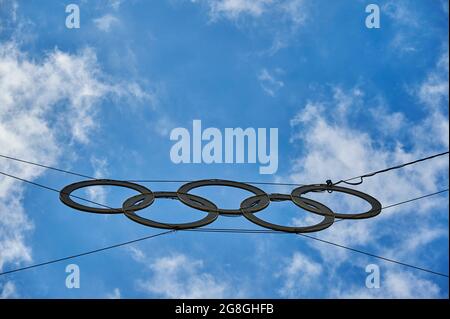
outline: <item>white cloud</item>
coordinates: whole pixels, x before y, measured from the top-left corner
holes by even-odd
[[[387,109],[383,104],[377,107],[370,110],[371,115],[379,124],[379,128],[381,132],[389,136],[389,135],[401,133],[401,131],[407,124],[407,120],[404,114],[400,112],[392,112]]]
[[[128,249],[131,254],[132,258],[136,261],[141,263],[145,263],[147,259],[147,258],[143,251],[139,249],[132,246],[129,246]]]
[[[301,25],[306,21],[307,17],[305,5],[304,0],[288,0],[290,1],[285,1],[280,4],[280,9],[283,15],[289,19],[292,23],[295,29],[296,26],[297,27]]]
[[[290,122],[293,129],[292,143],[307,151],[293,161],[293,166],[289,178],[296,183],[323,183],[327,179],[337,181],[406,162],[448,149],[448,72],[447,53],[444,53],[436,67],[421,84],[417,94],[427,114],[422,120],[409,120],[408,115],[400,112],[390,113],[387,105],[375,106],[374,111],[366,112],[371,104],[361,88],[346,90],[335,86],[329,99],[309,101]],[[448,226],[435,222],[445,216],[448,202],[436,197],[416,202],[412,205],[403,205],[384,211],[377,217],[367,221],[345,221],[337,223],[319,234],[320,238],[352,247],[370,247],[370,252],[424,266],[433,267],[436,256],[446,254],[443,250],[431,255],[425,249],[438,240],[448,238]],[[448,166],[448,156],[365,179],[363,184],[355,188],[375,196],[384,206],[436,191],[447,186]],[[362,257],[345,250],[308,240],[308,244],[319,252],[328,269],[332,272],[344,263],[358,264]],[[316,198],[338,212],[358,212],[366,209],[362,202],[345,195],[321,193],[312,194],[308,197]],[[379,296],[414,296],[405,283],[412,275],[406,273],[403,277],[398,274],[391,274],[388,281],[391,287]],[[394,130],[403,134],[384,134],[380,140],[376,129],[380,116],[387,118],[396,126]],[[417,276],[417,281],[425,291],[418,296],[436,296],[435,285]],[[310,217],[293,219],[293,224],[302,225],[312,221]],[[364,127],[354,120],[358,115],[364,114]],[[389,247],[379,245],[389,237]],[[421,258],[426,252],[428,260]],[[348,254],[354,254],[349,261]],[[381,115],[377,110],[383,110]]]
[[[2,285],[0,285],[0,299],[17,298],[18,296],[16,291],[16,287],[14,283],[10,281],[8,281]]]
[[[352,286],[345,289],[343,287],[332,289],[330,295],[331,298],[350,298],[361,299],[384,298],[421,299],[442,298],[440,288],[434,283],[432,281],[421,278],[409,272],[403,272],[388,270],[385,272],[381,272],[380,284],[380,288],[374,288],[370,289],[365,287],[364,288]]]
[[[416,39],[411,39],[410,35],[404,32],[397,32],[393,37],[389,45],[390,45],[391,51],[399,55],[403,55],[412,54],[418,52],[417,44],[415,40]]]
[[[99,72],[94,51],[87,49],[77,55],[70,55],[57,50],[47,55],[46,59],[41,62],[34,62],[18,49],[15,44],[10,42],[0,46],[0,70],[1,74],[0,83],[2,91],[0,98],[4,119],[3,124],[11,121],[11,115],[15,113],[15,119],[26,125],[28,132],[22,133],[39,137],[44,141],[50,139],[49,146],[54,138],[49,131],[49,127],[39,120],[52,112],[59,111],[66,112],[64,118],[55,119],[54,125],[59,126],[63,125],[68,128],[73,139],[79,142],[87,142],[89,133],[95,125],[92,118],[95,113],[94,104],[102,97],[111,92],[111,88],[99,79]],[[27,108],[32,108],[32,112],[18,112]],[[67,100],[69,106],[64,109],[63,102]],[[8,132],[15,132],[10,128]],[[41,152],[45,152],[45,147]]]
[[[0,0],[0,33],[6,29],[8,28],[10,23],[15,24],[17,21],[17,13],[19,6],[18,2],[14,0]]]
[[[47,53],[44,57],[39,59],[28,57],[18,46],[17,42],[11,41],[0,44],[0,153],[49,165],[56,165],[63,148],[67,151],[76,143],[89,143],[90,137],[99,124],[95,119],[99,110],[100,101],[108,97],[147,99],[146,93],[133,84],[121,85],[113,83],[99,69],[94,52],[89,48],[73,55],[57,50]],[[0,270],[8,263],[15,264],[32,261],[32,249],[27,243],[27,238],[34,226],[23,207],[24,192],[25,188],[23,183],[0,175]],[[0,158],[0,171],[26,179],[33,180],[42,175],[45,170]]]
[[[121,3],[122,5],[123,0],[109,0],[109,5],[115,10],[116,10],[120,9]]]
[[[438,107],[444,103],[449,97],[449,82],[448,78],[449,66],[449,55],[447,50],[440,58],[437,64],[435,69],[429,73],[426,79],[421,85],[419,89],[418,96],[421,102],[432,108]]]
[[[258,76],[258,79],[263,90],[270,96],[274,97],[277,94],[275,93],[285,85],[282,81],[276,79],[274,75],[270,73],[269,72],[268,70],[264,68],[260,72]],[[278,69],[274,72],[278,73],[282,72],[282,71]]]
[[[163,137],[165,137],[169,136],[170,131],[175,127],[176,127],[174,123],[170,117],[164,116],[160,116],[158,119],[152,126],[153,131],[159,135]]]
[[[380,147],[369,133],[351,128],[343,121],[333,122],[342,115],[335,116],[336,112],[325,111],[326,106],[322,104],[315,104],[310,102],[304,108],[291,122],[296,132],[293,138],[293,143],[302,143],[303,147],[309,151],[306,155],[294,161],[294,167],[290,176],[291,180],[300,183],[314,183],[323,182],[329,178],[335,181],[373,171],[399,163],[410,161],[432,153],[429,149],[421,149],[419,144],[414,150],[408,152],[402,148],[400,143],[395,149]],[[448,169],[448,161],[444,158],[434,160],[433,163],[426,163],[406,169],[388,173],[367,179],[359,188],[373,195],[386,205],[423,194],[436,191],[439,178],[445,175]],[[328,231],[324,232],[329,240],[334,240],[343,244],[357,242],[362,245],[376,236],[376,224],[387,216],[394,215],[385,213],[379,216],[370,223],[359,222],[351,226],[346,222],[333,225]],[[325,203],[329,203],[332,208],[338,211],[357,211],[362,209],[361,202],[356,200],[350,200],[348,196],[331,201],[332,196],[320,194],[311,194],[311,198],[318,198]],[[434,138],[434,151],[440,151],[446,146],[441,144]],[[425,202],[415,204],[417,208],[426,208]],[[396,208],[397,217],[402,208]],[[334,96],[335,105],[340,104]]]
[[[153,276],[150,280],[141,282],[140,286],[147,291],[162,297],[169,298],[222,298],[226,296],[227,292],[230,288],[226,283],[215,278],[212,273],[202,272],[203,264],[203,260],[193,260],[182,254],[159,258],[150,265],[153,272]]]
[[[394,21],[396,24],[409,27],[415,27],[419,26],[419,21],[418,17],[413,10],[409,8],[411,7],[408,2],[395,0],[397,1],[388,1],[382,6],[381,11]]]
[[[110,14],[107,14],[103,16],[95,19],[94,18],[94,23],[98,29],[105,32],[109,32],[114,25],[118,24],[120,20],[116,17]]]
[[[414,10],[410,8],[410,4],[406,1],[389,1],[384,4],[381,9],[381,12],[391,21],[395,28],[395,30],[389,43],[390,51],[397,55],[412,54],[418,52],[420,48],[420,41],[418,41],[418,36],[423,26],[419,23],[420,19]]]
[[[429,72],[425,80],[417,86],[411,91],[411,95],[416,96],[424,106],[429,115],[425,120],[423,124],[419,126],[415,129],[415,137],[418,144],[429,145],[429,139],[430,135],[434,136],[433,140],[437,140],[444,148],[448,149],[449,145],[449,126],[448,115],[449,87],[449,61],[448,44],[445,44],[446,49],[439,59],[434,69]]]
[[[288,46],[290,42],[294,40],[300,27],[304,25],[309,16],[308,2],[301,0],[190,0],[191,3],[202,5],[207,8],[210,22],[229,21],[240,27],[256,29],[265,33],[273,38],[271,47],[261,51],[257,54],[267,55],[273,55],[279,50]],[[179,2],[176,0],[171,0],[171,2]]]
[[[87,50],[77,55],[69,55],[59,51],[51,52],[41,63],[30,59],[10,41],[0,46],[0,147],[2,153],[50,165],[55,164],[60,152],[58,148],[60,142],[64,140],[83,142],[87,142],[89,133],[94,126],[92,116],[95,112],[94,107],[97,101],[107,93],[107,87],[97,79],[97,68],[95,64],[95,57],[91,51]],[[0,177],[0,269],[8,262],[31,261],[31,250],[25,243],[26,233],[33,228],[33,224],[26,215],[22,206],[24,187],[19,182],[6,177]],[[34,179],[42,174],[44,170],[2,159],[0,163],[2,171],[28,179]],[[63,117],[54,116],[58,112],[65,113]]]
[[[145,265],[148,265],[151,272],[151,278],[138,281],[138,288],[153,295],[164,298],[178,298],[182,299],[197,298],[218,298],[235,297],[243,294],[237,288],[224,278],[219,278],[213,274],[218,272],[209,272],[204,270],[205,266],[204,261],[191,258],[184,254],[178,254],[174,253],[164,257],[153,259],[149,259],[140,249],[132,248],[132,255],[135,260]]]
[[[388,21],[392,26],[393,30],[389,46],[390,52],[401,57],[404,55],[419,53],[425,53],[429,49],[422,45],[428,41],[423,41],[423,39],[428,38],[435,33],[430,33],[429,30],[434,28],[427,19],[427,13],[414,3],[404,0],[389,0],[384,3],[381,8],[382,20],[382,25],[384,20]],[[440,8],[443,14],[448,15],[448,1],[441,1],[441,4],[437,3],[434,5],[434,9]]]
[[[119,288],[115,288],[112,293],[107,294],[106,297],[108,299],[121,299],[121,292]]]
[[[279,291],[280,295],[287,298],[298,297],[303,295],[306,296],[310,291],[316,285],[318,278],[322,273],[322,266],[314,261],[306,255],[295,251],[291,258],[285,262],[281,271],[276,275],[283,280],[283,284]]]
[[[224,16],[231,19],[235,19],[242,15],[248,15],[252,16],[257,17],[263,14],[274,1],[272,0],[212,0],[208,1],[210,8],[210,13],[213,18],[217,18],[221,16]]]
[[[292,27],[296,28],[304,23],[307,17],[306,13],[304,0],[202,0],[198,1],[190,1],[193,3],[205,3],[209,10],[209,14],[212,21],[216,21],[222,19],[226,19],[234,21],[243,18],[261,19],[272,16],[276,16],[278,22],[288,21]]]
[[[93,178],[94,177],[98,179],[105,178],[108,174],[108,163],[106,159],[102,159],[92,156],[90,160],[92,166],[94,170]],[[94,187],[90,187],[86,189],[88,199],[94,202],[103,204],[107,202],[106,200],[107,192],[105,187],[98,186]]]

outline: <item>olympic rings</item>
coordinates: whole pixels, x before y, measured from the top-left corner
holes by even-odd
[[[323,230],[331,226],[334,222],[334,213],[326,206],[320,203],[310,199],[304,198],[299,199],[305,202],[307,205],[312,206],[320,210],[324,217],[322,221],[316,225],[304,227],[298,227],[282,226],[265,221],[257,217],[252,213],[247,210],[250,207],[255,204],[259,200],[258,196],[254,196],[244,200],[241,204],[242,213],[247,219],[256,224],[260,226],[278,231],[288,232],[293,233],[301,233],[314,232],[318,231]],[[293,201],[291,196],[286,194],[268,194],[270,201]]]
[[[262,200],[258,202],[255,206],[249,208],[249,212],[257,212],[262,210],[269,205],[270,201],[266,193],[262,190],[254,186],[247,184],[239,182],[225,180],[215,179],[208,180],[201,180],[188,183],[181,186],[177,191],[179,199],[185,204],[193,208],[200,210],[207,210],[204,206],[200,206],[194,201],[190,200],[188,192],[193,189],[205,186],[225,186],[243,189],[253,193],[257,196],[261,196]],[[217,212],[221,215],[234,216],[238,216],[242,215],[241,209],[217,209]]]
[[[190,229],[204,226],[213,222],[220,216],[243,216],[252,222],[260,226],[278,231],[294,233],[304,233],[320,231],[330,227],[334,222],[335,218],[346,219],[361,219],[375,217],[381,212],[382,207],[380,202],[372,196],[353,189],[326,184],[319,184],[302,186],[295,189],[289,194],[268,194],[255,186],[244,183],[226,180],[215,179],[194,181],[183,185],[175,192],[153,192],[149,189],[141,185],[125,181],[101,179],[77,182],[69,185],[60,190],[60,199],[62,203],[74,209],[91,213],[102,214],[117,214],[121,213],[134,222],[150,227],[179,230],[184,229]],[[176,224],[159,222],[139,216],[136,212],[152,205],[156,198],[162,198],[177,199],[189,207],[208,213],[205,217],[193,222]],[[323,220],[315,225],[303,227],[286,226],[270,223],[256,216],[256,213],[268,207],[271,202],[290,201],[309,212],[323,216]],[[84,199],[71,194],[76,190],[91,186],[117,186],[132,189],[140,193],[124,200],[121,208],[99,208],[87,206],[74,201],[71,197]],[[302,196],[309,192],[325,190],[331,192],[336,191],[356,196],[366,201],[372,206],[369,211],[355,214],[342,214],[336,213],[323,204]],[[240,204],[239,209],[221,209],[208,199],[188,193],[193,189],[205,186],[222,186],[238,188],[249,191],[254,195],[243,200]],[[95,204],[99,204],[92,201],[84,200]]]
[[[300,196],[312,191],[333,191],[345,193],[358,197],[368,202],[372,207],[369,211],[363,213],[351,214],[346,214],[334,213],[336,218],[345,219],[362,219],[371,218],[376,216],[380,213],[382,208],[381,204],[378,200],[373,197],[369,195],[356,190],[344,187],[337,186],[324,184],[318,184],[314,185],[308,185],[302,186],[297,188],[292,191],[291,195],[293,202],[302,208],[311,212],[318,214],[323,214],[320,209],[315,208],[310,206],[306,204],[302,201],[304,198]]]
[[[134,208],[136,204],[145,199],[148,194],[141,194],[128,198],[123,204],[123,213],[129,218],[134,221],[143,225],[156,228],[171,229],[190,229],[204,226],[209,224],[215,221],[219,215],[215,211],[217,210],[217,206],[213,203],[201,197],[190,194],[189,195],[190,200],[197,202],[208,210],[208,215],[204,218],[198,221],[189,223],[177,224],[162,223],[147,219],[137,215]],[[177,199],[177,192],[154,192],[153,194],[154,198],[162,198]]]
[[[87,187],[92,186],[116,186],[133,189],[143,194],[147,194],[144,200],[138,205],[134,207],[134,210],[139,210],[149,206],[153,203],[154,199],[152,191],[145,187],[141,185],[129,182],[105,179],[98,179],[94,180],[91,180],[74,183],[67,186],[63,188],[60,192],[60,200],[66,205],[74,209],[91,213],[104,214],[114,214],[123,213],[123,209],[113,208],[97,208],[83,205],[76,202],[71,199],[71,193],[78,189]]]

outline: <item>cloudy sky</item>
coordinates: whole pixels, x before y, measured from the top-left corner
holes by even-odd
[[[380,7],[380,29],[368,29],[365,24],[367,1],[245,0],[170,0],[32,1],[0,0],[0,154],[65,169],[100,178],[192,180],[207,178],[306,184],[347,178],[449,150],[448,99],[448,2],[444,0],[372,1]],[[42,267],[0,276],[0,298],[217,298],[224,297],[317,298],[448,298],[448,278],[392,263],[296,235],[177,232],[124,247]],[[0,272],[6,271],[158,233],[119,215],[106,216],[77,212],[61,204],[57,193],[0,175]],[[448,275],[448,191],[437,195],[386,210],[373,220],[343,221],[312,236]],[[192,120],[201,119],[203,127],[279,128],[279,165],[275,175],[259,175],[259,164],[174,164],[170,159],[170,131],[178,126],[192,130]],[[357,188],[374,196],[385,206],[448,188],[448,155],[367,179]],[[0,157],[0,171],[58,189],[81,178]],[[288,225],[311,225],[321,219],[286,202],[273,204],[258,215],[272,222]],[[174,201],[160,200],[141,214],[166,222],[187,222],[203,215]],[[96,187],[78,194],[110,206],[118,206],[134,192],[110,187]],[[320,193],[313,196],[337,212],[356,212],[366,209],[365,203],[341,194]],[[228,208],[236,208],[248,192],[211,187],[194,192]],[[221,217],[211,227],[260,229],[243,218]],[[66,28],[66,6],[73,3],[80,7],[80,29]],[[80,288],[66,288],[66,267],[75,263],[80,268]],[[366,288],[367,265],[376,265],[380,272],[380,288]],[[153,191],[175,191],[180,183],[147,183]],[[268,192],[290,193],[292,186],[260,186]]]

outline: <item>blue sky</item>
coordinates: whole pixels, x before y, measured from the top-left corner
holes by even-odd
[[[368,29],[365,25],[367,1],[245,0],[193,0],[145,1],[141,0],[65,1],[26,1],[0,0],[0,153],[97,177],[123,179],[200,179],[207,178],[294,183],[316,183],[347,178],[448,150],[448,3],[444,1],[372,1],[380,7],[381,29]],[[122,248],[0,277],[0,296],[8,298],[180,298],[184,297],[359,298],[448,298],[448,279],[372,258],[298,236],[283,234],[223,234],[178,232]],[[134,223],[123,216],[106,216],[77,212],[61,204],[56,193],[0,176],[0,271],[8,270],[125,241],[159,232]],[[314,236],[442,273],[448,273],[448,192],[384,211],[376,219],[340,222]],[[279,128],[278,171],[272,175],[259,175],[259,164],[173,164],[170,159],[170,131],[178,126],[192,130],[192,120],[200,119],[204,128]],[[448,160],[446,156],[368,179],[358,189],[373,195],[385,206],[448,188]],[[0,158],[0,171],[59,189],[81,178]],[[303,225],[315,223],[319,219],[286,203],[274,203],[259,216],[278,223]],[[142,214],[168,222],[193,220],[201,214],[174,201],[158,201]],[[212,187],[194,192],[228,208],[236,208],[248,194],[242,191]],[[365,208],[364,203],[335,193],[314,195],[338,212],[358,212]],[[79,194],[109,205],[119,206],[132,192],[106,187]],[[81,28],[66,29],[66,6],[71,3],[80,5]],[[80,289],[67,289],[65,267],[72,262],[80,267]],[[243,218],[220,217],[211,227],[256,228]],[[366,265],[378,264],[381,276],[379,289],[366,289]],[[154,191],[176,191],[179,183],[146,183]],[[263,186],[266,191],[290,193],[291,186]]]

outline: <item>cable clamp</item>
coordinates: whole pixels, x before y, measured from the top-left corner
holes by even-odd
[[[326,179],[326,184],[328,188],[334,187],[333,186],[333,184],[331,180],[329,178],[327,181]],[[327,189],[328,194],[329,193],[330,193],[334,192],[330,189]]]

